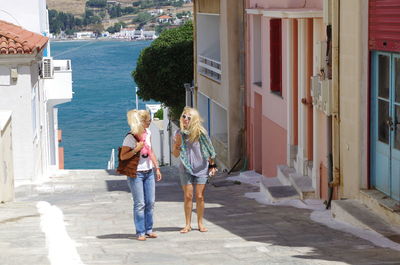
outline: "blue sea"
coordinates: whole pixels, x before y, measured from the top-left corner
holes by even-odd
[[[111,153],[111,149],[120,146],[126,133],[129,129],[126,120],[126,111],[136,107],[135,94],[136,85],[131,75],[136,66],[136,62],[142,49],[150,45],[150,41],[135,42],[113,41],[75,41],[71,42],[51,42],[51,55],[56,59],[72,59],[73,92],[74,92],[72,101],[58,106],[59,129],[63,131],[62,145],[65,151],[65,169],[105,169]],[[139,109],[144,109],[146,103],[156,103],[154,102],[144,102],[139,100]]]

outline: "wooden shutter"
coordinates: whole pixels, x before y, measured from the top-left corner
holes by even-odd
[[[368,17],[369,23],[368,27],[369,31],[369,49],[374,50],[378,50],[400,52],[400,0],[369,0],[369,13]]]
[[[271,91],[281,94],[282,88],[282,28],[282,24],[281,19],[271,19],[270,22],[270,81],[271,79],[270,85]]]

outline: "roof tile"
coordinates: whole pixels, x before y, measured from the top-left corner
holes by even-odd
[[[0,54],[31,54],[35,52],[41,51],[48,42],[48,38],[36,33],[27,30],[19,26],[0,20]]]

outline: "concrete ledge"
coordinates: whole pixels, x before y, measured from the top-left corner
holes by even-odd
[[[400,243],[400,228],[393,226],[388,223],[382,218],[376,214],[370,209],[365,205],[358,201],[348,199],[350,200],[342,200],[332,201],[332,207],[331,212],[333,217],[338,220],[343,222],[348,223],[360,228],[372,230],[386,237],[395,242]]]
[[[385,194],[375,189],[369,190],[360,190],[360,201],[366,205],[376,213],[387,222],[400,226],[400,202],[392,199]]]

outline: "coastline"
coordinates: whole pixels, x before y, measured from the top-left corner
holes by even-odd
[[[135,39],[137,40],[118,38],[95,38],[77,39],[60,39],[50,38],[50,41],[53,42],[85,42],[96,41],[94,42],[100,41],[98,42],[105,41],[112,41],[131,42],[153,41],[153,38],[152,40],[148,39],[150,40]]]

